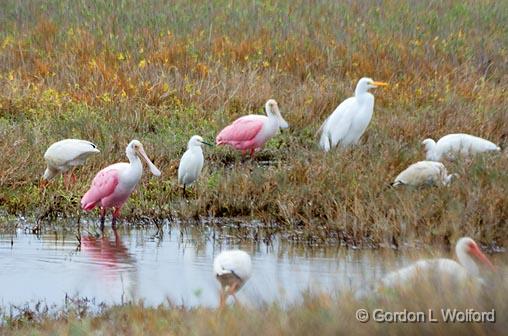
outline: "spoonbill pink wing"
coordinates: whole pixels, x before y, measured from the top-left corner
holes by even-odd
[[[81,201],[82,208],[85,210],[91,210],[95,207],[96,203],[101,201],[104,198],[109,196],[113,194],[115,189],[119,182],[119,174],[118,170],[107,167],[98,173],[93,180],[90,188],[83,197]]]

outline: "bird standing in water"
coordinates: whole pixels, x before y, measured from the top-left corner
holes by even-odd
[[[224,251],[215,257],[213,264],[213,269],[216,276],[221,285],[220,307],[224,306],[229,295],[232,295],[237,302],[236,294],[243,286],[250,277],[252,272],[252,265],[250,256],[246,252],[239,250],[230,250],[228,251]]]
[[[89,211],[98,206],[100,207],[100,213],[101,229],[104,228],[105,217],[107,208],[113,208],[112,227],[115,227],[117,219],[120,213],[122,207],[136,187],[142,176],[143,170],[142,159],[146,162],[153,175],[160,176],[161,172],[151,161],[146,154],[142,144],[137,140],[132,140],[126,148],[126,154],[130,163],[117,163],[109,166],[99,171],[93,180],[90,188],[81,199],[81,205],[84,210]]]

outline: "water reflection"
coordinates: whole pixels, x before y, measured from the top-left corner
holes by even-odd
[[[396,253],[390,250],[349,250],[342,247],[311,247],[304,244],[290,243],[274,239],[268,242],[236,239],[234,234],[225,230],[216,231],[211,227],[200,225],[172,225],[166,224],[161,231],[154,228],[107,230],[103,233],[95,233],[92,226],[81,235],[81,247],[77,249],[78,241],[74,228],[62,228],[37,236],[21,230],[11,233],[0,233],[0,281],[3,290],[0,295],[0,306],[25,303],[32,300],[43,300],[50,304],[63,304],[66,294],[92,298],[109,304],[141,299],[148,305],[157,305],[169,299],[173,304],[218,306],[219,286],[212,272],[213,258],[223,249],[240,248],[251,254],[253,263],[253,276],[237,295],[242,303],[255,305],[266,302],[290,303],[301,298],[301,293],[307,291],[324,291],[333,296],[336,292],[369,286],[387,272],[410,262],[423,254],[429,256],[430,252]],[[506,264],[506,254],[498,254],[493,263]],[[438,250],[438,256],[451,255]]]

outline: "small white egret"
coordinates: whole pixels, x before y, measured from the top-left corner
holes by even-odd
[[[197,135],[191,137],[188,143],[187,150],[183,155],[180,161],[178,172],[178,180],[179,184],[183,185],[183,193],[185,194],[186,187],[196,181],[200,174],[204,164],[204,158],[202,149],[202,145],[205,144],[211,146],[213,146],[209,143],[204,141],[202,137]]]
[[[493,143],[485,139],[467,134],[460,133],[456,134],[449,134],[441,138],[436,142],[432,139],[426,139],[421,143],[425,146],[426,152],[426,160],[439,161],[445,156],[452,159],[459,155],[466,156],[489,151],[501,151],[500,147]]]
[[[462,237],[457,241],[455,251],[459,262],[450,259],[442,258],[423,260],[418,261],[413,264],[392,272],[383,277],[378,289],[393,288],[404,288],[412,285],[416,285],[423,280],[433,280],[443,284],[454,286],[458,285],[465,281],[470,281],[482,283],[481,274],[478,262],[482,263],[493,271],[495,271],[494,266],[482,252],[474,240],[468,237]]]
[[[71,180],[76,179],[72,171],[76,166],[83,165],[86,159],[93,154],[100,153],[96,145],[88,141],[76,139],[65,139],[52,144],[45,152],[44,156],[47,166],[42,178],[41,185],[43,187],[47,185],[48,181],[60,173],[65,173],[70,170],[69,176],[64,176],[64,183],[67,188]]]
[[[367,91],[370,89],[388,85],[387,83],[374,81],[370,78],[363,77],[359,80],[356,87],[354,96],[343,101],[325,121],[320,128],[321,134],[319,145],[326,152],[339,144],[344,147],[357,143],[369,124],[372,117],[374,106],[374,96]]]
[[[213,269],[216,277],[221,284],[220,307],[223,307],[228,296],[231,295],[238,301],[235,294],[239,290],[240,290],[245,283],[250,278],[252,271],[252,265],[250,256],[246,252],[239,250],[231,250],[227,251],[224,251],[215,257],[213,265]]]
[[[459,176],[456,174],[448,174],[447,170],[441,162],[429,161],[420,161],[411,165],[403,171],[397,176],[392,184],[395,187],[400,185],[419,186],[426,185],[447,186],[451,182],[453,178]]]

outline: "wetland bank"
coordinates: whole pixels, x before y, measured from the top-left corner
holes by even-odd
[[[31,241],[61,261],[61,251],[76,250],[78,221],[83,235],[93,232],[98,219],[83,215],[78,204],[96,172],[110,163],[123,161],[125,144],[138,137],[163,175],[158,179],[145,176],[123,210],[119,230],[127,241],[132,228],[145,244],[153,243],[145,232],[166,225],[165,235],[190,220],[188,228],[217,233],[215,246],[240,247],[271,246],[271,240],[285,251],[294,243],[304,252],[295,252],[297,262],[322,265],[315,257],[323,249],[359,248],[380,257],[371,259],[385,267],[401,266],[409,249],[411,257],[452,256],[448,249],[462,235],[472,236],[491,256],[505,280],[508,207],[508,156],[505,152],[445,163],[449,171],[461,176],[447,188],[389,189],[385,187],[409,164],[425,158],[421,140],[461,131],[491,139],[505,149],[508,141],[507,85],[508,3],[501,1],[431,1],[303,2],[216,1],[212,4],[158,1],[143,2],[3,1],[0,19],[0,176],[2,256],[8,264],[24,253],[22,241]],[[351,290],[337,290],[337,295],[303,294],[303,300],[281,306],[274,302],[228,309],[221,313],[207,306],[179,307],[179,301],[161,306],[137,303],[81,314],[80,306],[68,306],[56,312],[37,313],[31,308],[12,315],[3,310],[5,333],[113,333],[168,333],[220,334],[224,330],[248,335],[260,330],[267,334],[352,331],[368,334],[385,330],[381,324],[366,323],[361,331],[353,318],[357,307],[426,310],[431,307],[464,305],[486,311],[496,308],[498,321],[506,321],[506,281],[501,281],[483,302],[471,302],[471,297],[437,297],[431,288],[413,297],[390,298],[384,301],[356,299]],[[176,181],[178,162],[191,135],[198,134],[210,142],[223,127],[242,114],[260,113],[265,100],[275,97],[290,128],[277,135],[250,161],[228,148],[205,148],[205,169],[185,200]],[[360,145],[347,151],[320,152],[315,134],[322,122],[344,98],[350,96],[358,79],[366,74],[392,84],[376,94],[375,114]],[[54,180],[42,194],[37,186],[44,170],[43,153],[50,143],[67,137],[93,140],[102,151],[77,171],[78,182],[68,191],[60,179]],[[495,333],[505,324],[426,326],[431,331]],[[342,283],[339,265],[348,260],[346,251],[321,255],[328,263],[330,283]],[[394,332],[406,333],[415,326],[393,325]],[[47,249],[47,235],[59,236],[48,244],[59,247]],[[79,256],[64,267],[80,267]],[[26,255],[35,259],[38,249]],[[108,240],[114,236],[107,225]],[[212,254],[204,254],[207,263]]]

